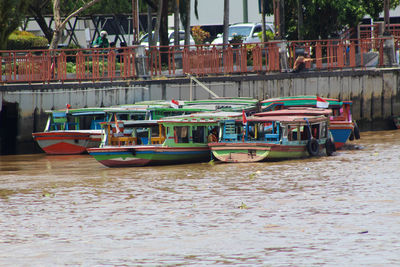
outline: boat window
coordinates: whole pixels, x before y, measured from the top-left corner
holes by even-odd
[[[128,120],[128,114],[119,114],[117,115],[118,119],[119,120]]]
[[[289,141],[293,141],[298,140],[299,127],[295,126],[288,125],[287,127],[288,129],[288,139]]]
[[[205,143],[205,126],[194,126],[193,129],[192,134],[193,138],[193,142],[196,143]]]
[[[253,139],[255,138],[257,133],[256,128],[254,124],[252,124],[248,126],[248,136],[249,138]]]
[[[310,131],[308,126],[300,126],[300,140],[308,140],[310,137]]]
[[[175,135],[175,139],[177,143],[189,143],[189,137],[188,135],[189,131],[189,127],[187,126],[176,126],[175,128],[174,126]]]
[[[319,136],[319,124],[315,124],[311,126],[311,130],[312,136],[317,139],[321,138]]]
[[[158,125],[154,125],[156,126],[152,126],[151,129],[151,137],[158,137],[160,135],[159,130],[159,129]]]

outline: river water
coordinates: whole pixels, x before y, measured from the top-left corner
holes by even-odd
[[[152,167],[111,169],[104,167],[89,156],[47,156],[43,154],[10,156],[0,156],[0,266],[66,266],[207,265],[320,266],[399,266],[400,259],[400,130],[396,131],[364,132],[361,138],[333,156],[299,160],[246,164],[198,164]]]

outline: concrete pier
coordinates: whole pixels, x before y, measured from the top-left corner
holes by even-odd
[[[32,84],[4,85],[0,87],[0,154],[30,153],[41,152],[33,141],[31,134],[44,129],[47,117],[44,110],[64,108],[68,103],[73,107],[98,107],[133,103],[146,100],[175,99],[188,100],[192,94],[193,99],[204,99],[211,98],[210,94],[197,84],[190,85],[190,79],[179,79],[136,81],[125,81],[85,83],[53,84]],[[352,111],[354,119],[358,121],[361,130],[371,130],[388,129],[392,127],[392,116],[400,116],[400,68],[387,68],[381,69],[288,73],[261,75],[232,76],[198,78],[220,97],[253,97],[261,100],[267,98],[283,96],[308,95],[316,95],[353,101]],[[191,95],[190,88],[193,90]]]

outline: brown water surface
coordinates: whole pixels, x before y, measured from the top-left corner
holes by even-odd
[[[0,156],[0,266],[46,266],[69,265],[99,266],[144,265],[228,265],[313,266],[317,265],[340,266],[398,266],[400,258],[400,135],[399,131],[362,132],[362,139],[331,157],[265,163],[243,164],[198,164],[152,167],[111,169],[103,166],[89,156],[58,156],[34,155]]]

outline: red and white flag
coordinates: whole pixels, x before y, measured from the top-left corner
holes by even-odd
[[[172,108],[178,109],[179,107],[179,101],[172,99],[170,105]]]
[[[70,108],[71,108],[71,105],[70,104],[66,104],[66,113],[68,113]]]
[[[245,112],[243,109],[242,114],[242,118],[243,124],[246,124],[247,122],[247,117]]]
[[[328,108],[329,106],[329,102],[327,102],[327,101],[323,99],[318,96],[317,95],[317,100],[316,107],[319,108]]]

